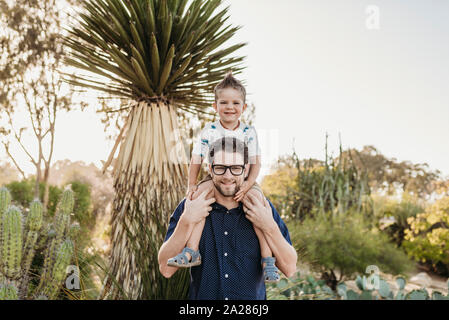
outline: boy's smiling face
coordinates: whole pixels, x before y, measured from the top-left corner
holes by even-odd
[[[227,129],[232,129],[236,126],[241,115],[245,110],[247,106],[243,100],[242,94],[239,90],[232,88],[226,88],[222,89],[217,93],[218,97],[217,101],[213,104],[214,108],[218,113],[220,117],[221,122],[229,128]]]

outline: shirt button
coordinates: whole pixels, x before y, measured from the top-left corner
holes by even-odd
[[[229,254],[225,252],[224,255],[225,257]]]
[[[228,235],[228,232],[226,231],[225,230],[224,235]]]
[[[228,278],[230,276],[227,274],[225,274],[225,278]]]
[[[225,300],[229,300],[226,296]]]

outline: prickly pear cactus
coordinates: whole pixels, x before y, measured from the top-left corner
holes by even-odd
[[[361,293],[358,293],[352,290],[347,290],[345,283],[340,283],[337,287],[337,292],[340,297],[345,300],[371,300],[375,299],[390,300],[449,300],[449,293],[446,295],[434,290],[430,296],[425,288],[417,289],[411,291],[407,293],[404,292],[406,282],[403,277],[397,277],[396,282],[398,289],[395,296],[389,285],[384,279],[379,279],[379,286],[374,289],[367,289],[365,276],[362,278],[357,275],[356,284]],[[449,287],[449,279],[448,281],[448,289]]]
[[[21,211],[16,207],[11,205],[11,196],[6,188],[0,188],[0,300],[15,299],[55,299],[66,274],[66,268],[70,263],[74,249],[73,244],[68,235],[74,233],[69,231],[70,219],[74,204],[73,191],[65,190],[59,203],[58,209],[51,227],[44,223],[43,206],[37,199],[31,203],[29,212],[24,219]],[[44,265],[40,282],[34,293],[28,293],[28,285],[30,278],[29,270],[35,253],[36,247],[46,244]]]

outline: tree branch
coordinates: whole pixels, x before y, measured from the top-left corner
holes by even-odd
[[[17,163],[12,155],[9,150],[9,145],[6,143],[2,141],[2,143],[4,146],[6,152],[11,160],[24,179],[26,179],[25,173],[24,172]]]
[[[36,165],[37,165],[37,163],[32,156],[25,147],[21,141],[21,138],[17,133],[14,127],[12,122],[12,118],[9,110],[5,110],[8,115],[9,119],[9,123],[16,139],[23,150],[27,155],[30,159],[33,164]]]

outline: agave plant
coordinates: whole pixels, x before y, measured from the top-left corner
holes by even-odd
[[[223,44],[232,37],[240,27],[225,26],[228,8],[218,10],[222,0],[88,0],[82,3],[84,9],[64,40],[67,46],[72,49],[67,58],[66,63],[88,72],[66,80],[76,85],[95,89],[112,96],[127,99],[127,118],[105,166],[111,163],[117,148],[121,146],[114,167],[114,187],[116,191],[112,221],[112,239],[111,268],[116,280],[131,298],[139,298],[143,291],[141,273],[136,262],[138,255],[129,235],[133,235],[141,239],[138,250],[148,250],[150,241],[161,244],[164,234],[157,233],[156,221],[168,222],[168,217],[185,193],[188,160],[178,131],[177,116],[185,112],[206,112],[213,99],[212,88],[230,68],[236,74],[241,73],[243,57],[229,57],[232,53],[246,44],[242,43],[223,48]],[[146,239],[143,227],[151,229],[152,238]],[[144,226],[136,222],[143,215]]]

